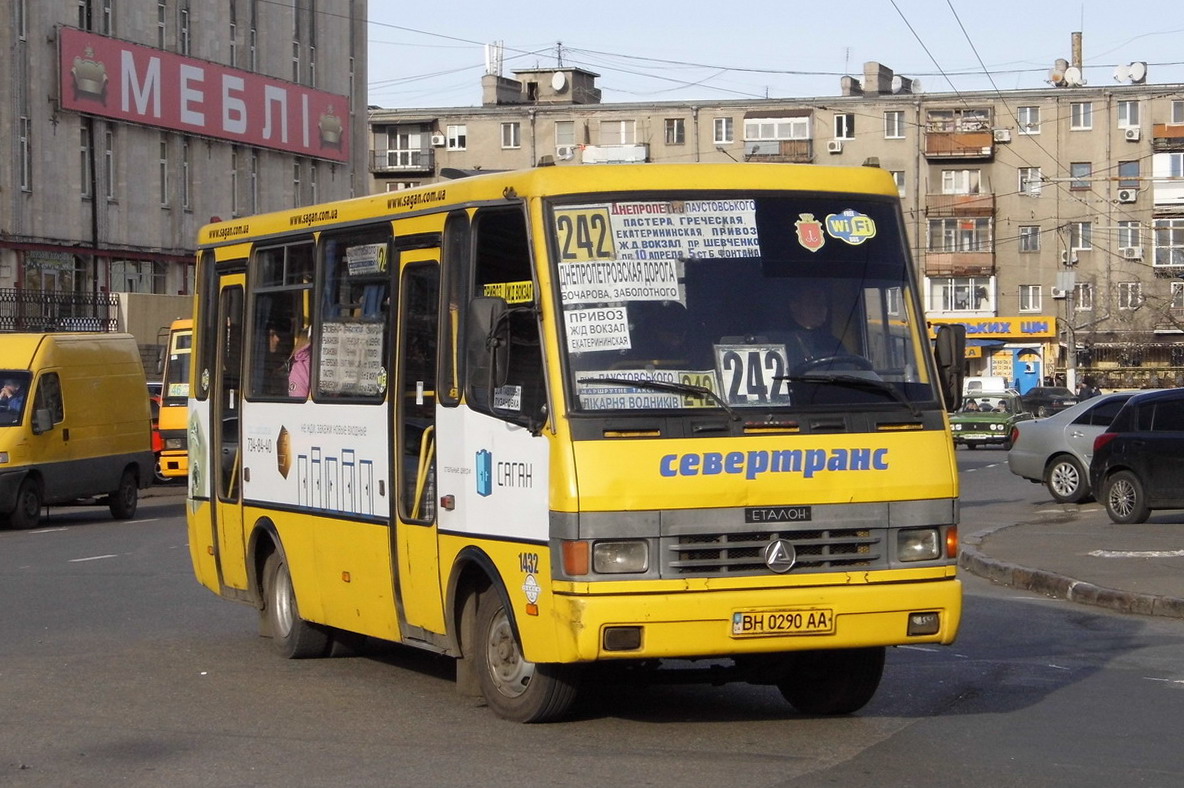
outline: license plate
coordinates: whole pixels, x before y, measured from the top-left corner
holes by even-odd
[[[759,610],[734,611],[732,618],[732,637],[737,638],[763,636],[829,634],[834,632],[834,615],[832,609],[809,609]]]

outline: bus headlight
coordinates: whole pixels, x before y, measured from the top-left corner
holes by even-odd
[[[938,528],[924,528],[920,529],[905,529],[897,532],[897,556],[900,561],[905,562],[935,560],[941,556],[942,542]]]
[[[0,451],[0,464],[7,464],[9,461],[9,455],[7,451]]]
[[[648,570],[648,544],[644,541],[629,540],[631,541],[597,541],[593,547],[593,570],[598,573],[642,573]]]
[[[164,448],[170,450],[185,450],[185,438],[167,438],[164,442]]]

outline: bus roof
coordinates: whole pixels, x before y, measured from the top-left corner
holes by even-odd
[[[310,230],[379,217],[393,218],[472,201],[502,200],[511,195],[523,198],[605,191],[678,189],[687,190],[727,190],[778,189],[831,192],[856,192],[896,197],[898,189],[888,172],[877,167],[841,167],[803,164],[698,163],[692,164],[664,164],[551,166],[484,174],[455,180],[436,182],[412,189],[378,194],[207,224],[199,231],[198,247],[208,247],[239,243],[246,239]]]

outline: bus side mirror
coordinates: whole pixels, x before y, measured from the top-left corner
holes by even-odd
[[[961,324],[942,324],[937,327],[934,354],[939,376],[939,383],[947,410],[951,412],[955,411],[961,406],[964,374],[964,365],[966,338],[966,327]]]
[[[31,428],[34,434],[41,434],[47,432],[53,428],[53,421],[51,411],[47,408],[34,410]]]
[[[483,297],[473,298],[468,307],[466,331],[467,395],[472,403],[487,411],[491,403],[493,390],[506,382],[509,352],[509,327],[507,302],[499,297]]]

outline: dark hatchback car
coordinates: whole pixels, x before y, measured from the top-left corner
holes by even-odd
[[[1078,402],[1078,397],[1066,387],[1037,386],[1030,389],[1022,395],[1022,401],[1026,410],[1033,413],[1038,417],[1044,417],[1060,411],[1072,406]]]
[[[1153,509],[1184,508],[1184,387],[1138,393],[1130,398],[1107,429],[1095,439],[1090,469],[1091,482],[1097,498],[1105,507],[1113,522],[1125,524],[1145,522]]]

